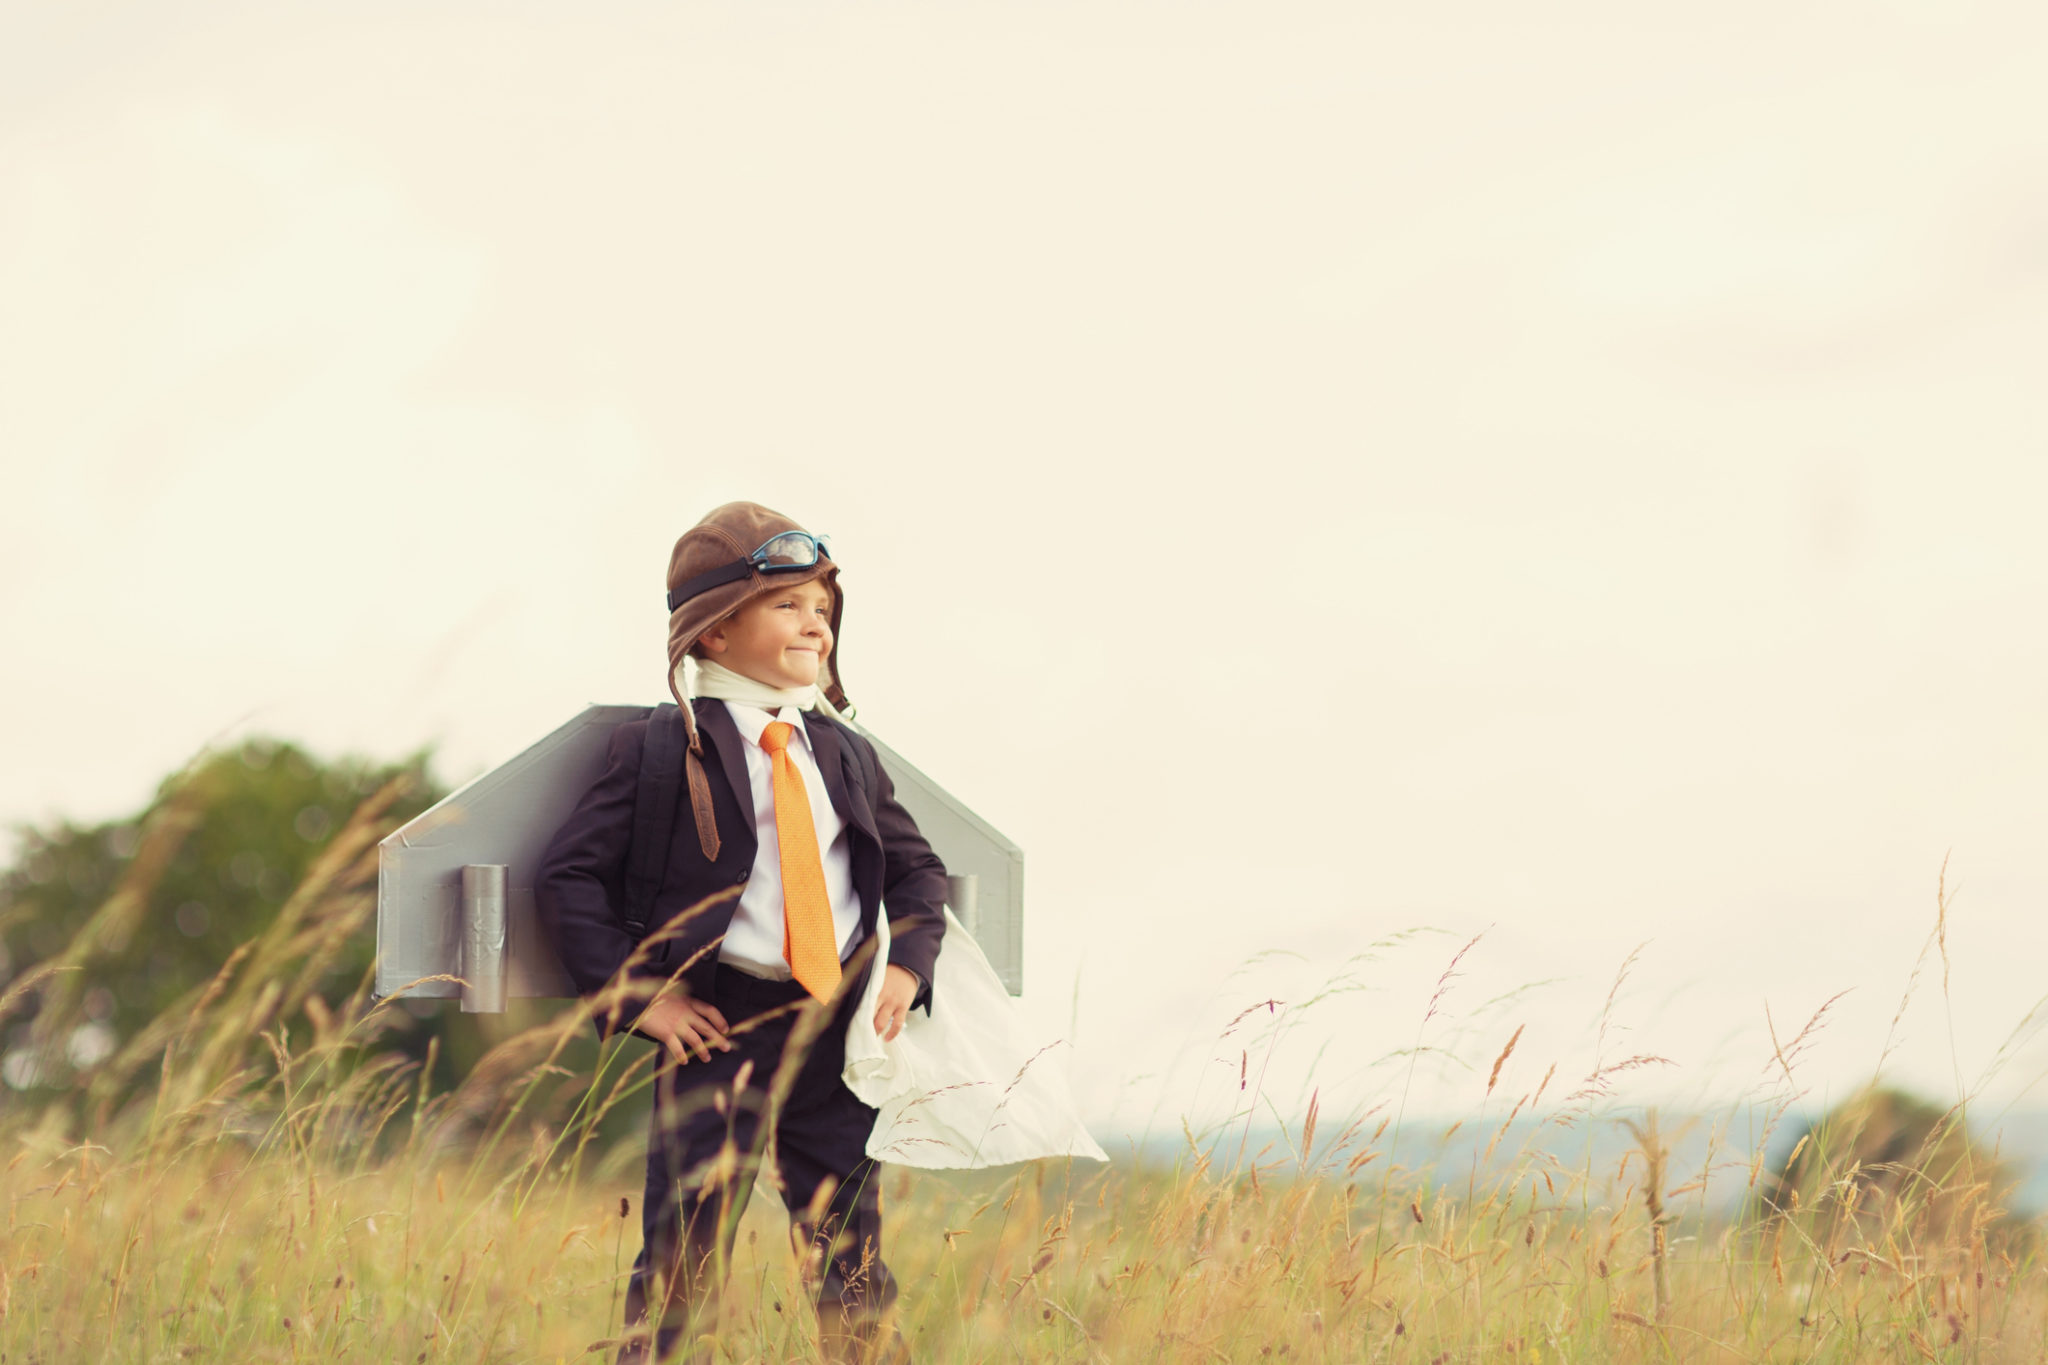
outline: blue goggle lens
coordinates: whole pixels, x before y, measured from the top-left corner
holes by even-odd
[[[756,550],[750,558],[755,565],[763,569],[786,568],[791,569],[809,567],[816,564],[821,554],[829,556],[829,545],[824,539],[802,532],[789,532],[775,537]]]

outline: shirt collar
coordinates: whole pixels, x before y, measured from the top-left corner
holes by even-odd
[[[771,720],[780,720],[793,726],[795,737],[800,740],[808,751],[810,747],[810,738],[800,710],[792,706],[785,706],[772,715],[762,708],[728,700],[725,704],[737,730],[743,740],[751,746],[759,748],[762,735]]]

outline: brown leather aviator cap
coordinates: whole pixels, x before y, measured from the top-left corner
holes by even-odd
[[[806,529],[786,516],[751,502],[731,502],[715,509],[677,539],[666,574],[672,608],[669,621],[668,655],[671,690],[681,707],[688,733],[686,774],[701,844],[707,857],[715,858],[718,842],[710,790],[701,762],[702,748],[691,703],[678,689],[681,662],[700,635],[759,595],[820,579],[831,589],[832,650],[821,664],[820,691],[832,706],[843,711],[848,705],[837,666],[844,599],[837,582],[838,567],[822,552],[814,565],[765,573],[757,565],[744,573],[737,572],[755,551],[781,535]],[[678,601],[675,594],[707,578],[711,583]]]

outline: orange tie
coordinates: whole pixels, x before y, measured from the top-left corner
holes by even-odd
[[[777,720],[766,727],[759,743],[771,757],[772,783],[784,898],[785,931],[783,953],[796,981],[818,1000],[829,1000],[842,978],[836,936],[807,787],[787,749],[795,727]]]

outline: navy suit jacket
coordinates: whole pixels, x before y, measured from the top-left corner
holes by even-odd
[[[929,1008],[930,984],[944,929],[943,907],[948,891],[945,867],[899,802],[872,746],[856,732],[817,712],[804,712],[805,726],[833,807],[847,826],[854,886],[860,898],[862,927],[871,940],[883,903],[890,914],[890,961],[914,971],[922,983],[915,1003]],[[647,720],[622,722],[611,736],[605,769],[554,836],[537,872],[534,891],[538,916],[577,991],[589,996],[615,978],[636,946],[623,925],[624,883]],[[717,859],[705,859],[684,793],[672,833],[667,868],[649,919],[651,932],[672,926],[676,932],[630,972],[632,979],[666,980],[680,968],[682,989],[695,999],[712,1000],[718,948],[756,859],[755,812],[743,741],[723,701],[700,699],[694,703],[721,842]],[[844,983],[849,997],[857,998],[874,966],[872,953],[854,953],[860,979]],[[602,1033],[630,1027],[644,999],[599,1024]],[[865,747],[877,778],[871,790],[856,745]]]

